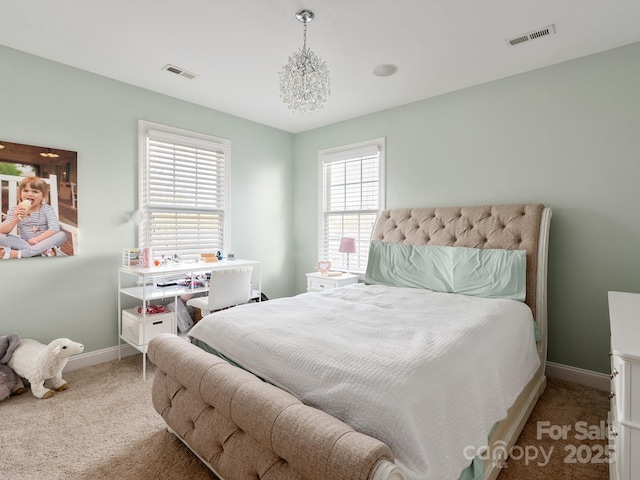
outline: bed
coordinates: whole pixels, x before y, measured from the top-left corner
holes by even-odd
[[[149,358],[157,367],[152,391],[153,405],[176,435],[221,479],[335,479],[404,480],[455,478],[495,479],[546,384],[546,271],[550,210],[539,204],[435,208],[393,209],[382,211],[375,224],[365,284],[240,307],[206,316],[190,334],[200,347],[168,334],[155,337],[149,345]],[[522,279],[480,294],[466,281],[476,273],[459,274],[451,293],[450,279],[423,275],[424,271],[462,265],[457,254],[493,257],[495,252],[500,257],[490,265],[512,265]],[[432,364],[415,363],[404,351],[432,358]],[[465,395],[459,386],[469,383],[484,395]],[[403,331],[405,322],[421,330],[429,322],[431,330]],[[310,336],[315,324],[327,339]],[[360,338],[367,337],[378,343],[358,346]],[[399,270],[392,280],[384,277],[387,270]],[[418,313],[427,310],[435,315],[424,319]],[[335,335],[327,333],[334,323],[339,329]],[[301,338],[293,341],[293,330],[301,332]],[[349,366],[363,358],[364,365]],[[344,378],[355,382],[349,387]]]

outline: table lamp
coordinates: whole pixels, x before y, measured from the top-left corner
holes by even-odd
[[[348,237],[342,237],[340,242],[339,251],[341,253],[347,253],[347,273],[350,273],[349,260],[349,253],[356,253],[356,239]]]

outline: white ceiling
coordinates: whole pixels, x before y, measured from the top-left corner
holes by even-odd
[[[299,132],[640,41],[640,0],[300,0],[179,0],[113,0],[101,2],[93,0],[0,0],[0,44],[111,78],[294,133]],[[303,28],[294,15],[301,8],[311,9],[317,18],[308,25],[307,45],[327,63],[331,77],[331,95],[322,111],[311,114],[291,113],[279,98],[279,72],[290,54],[302,46]],[[557,34],[509,48],[504,40],[553,24]],[[372,75],[373,67],[388,62],[400,67],[396,76],[382,78]],[[161,69],[168,63],[198,75],[193,81]]]

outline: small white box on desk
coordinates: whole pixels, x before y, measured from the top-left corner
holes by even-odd
[[[142,267],[142,254],[141,250],[137,249],[123,249],[123,267]]]
[[[122,336],[137,345],[142,346],[144,332],[145,345],[154,337],[162,333],[173,333],[172,322],[174,314],[172,311],[165,313],[147,314],[144,318],[144,323],[142,314],[138,312],[137,307],[130,309],[122,310]]]

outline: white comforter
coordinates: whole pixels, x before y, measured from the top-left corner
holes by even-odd
[[[242,306],[208,316],[193,328],[190,335],[206,343],[255,374],[290,392],[304,402],[327,412],[353,427],[386,443],[396,455],[396,463],[403,468],[411,480],[455,480],[470,462],[465,447],[486,445],[488,433],[495,422],[504,418],[507,410],[538,367],[531,310],[524,304],[513,300],[488,299],[422,290],[358,284],[343,288]]]

